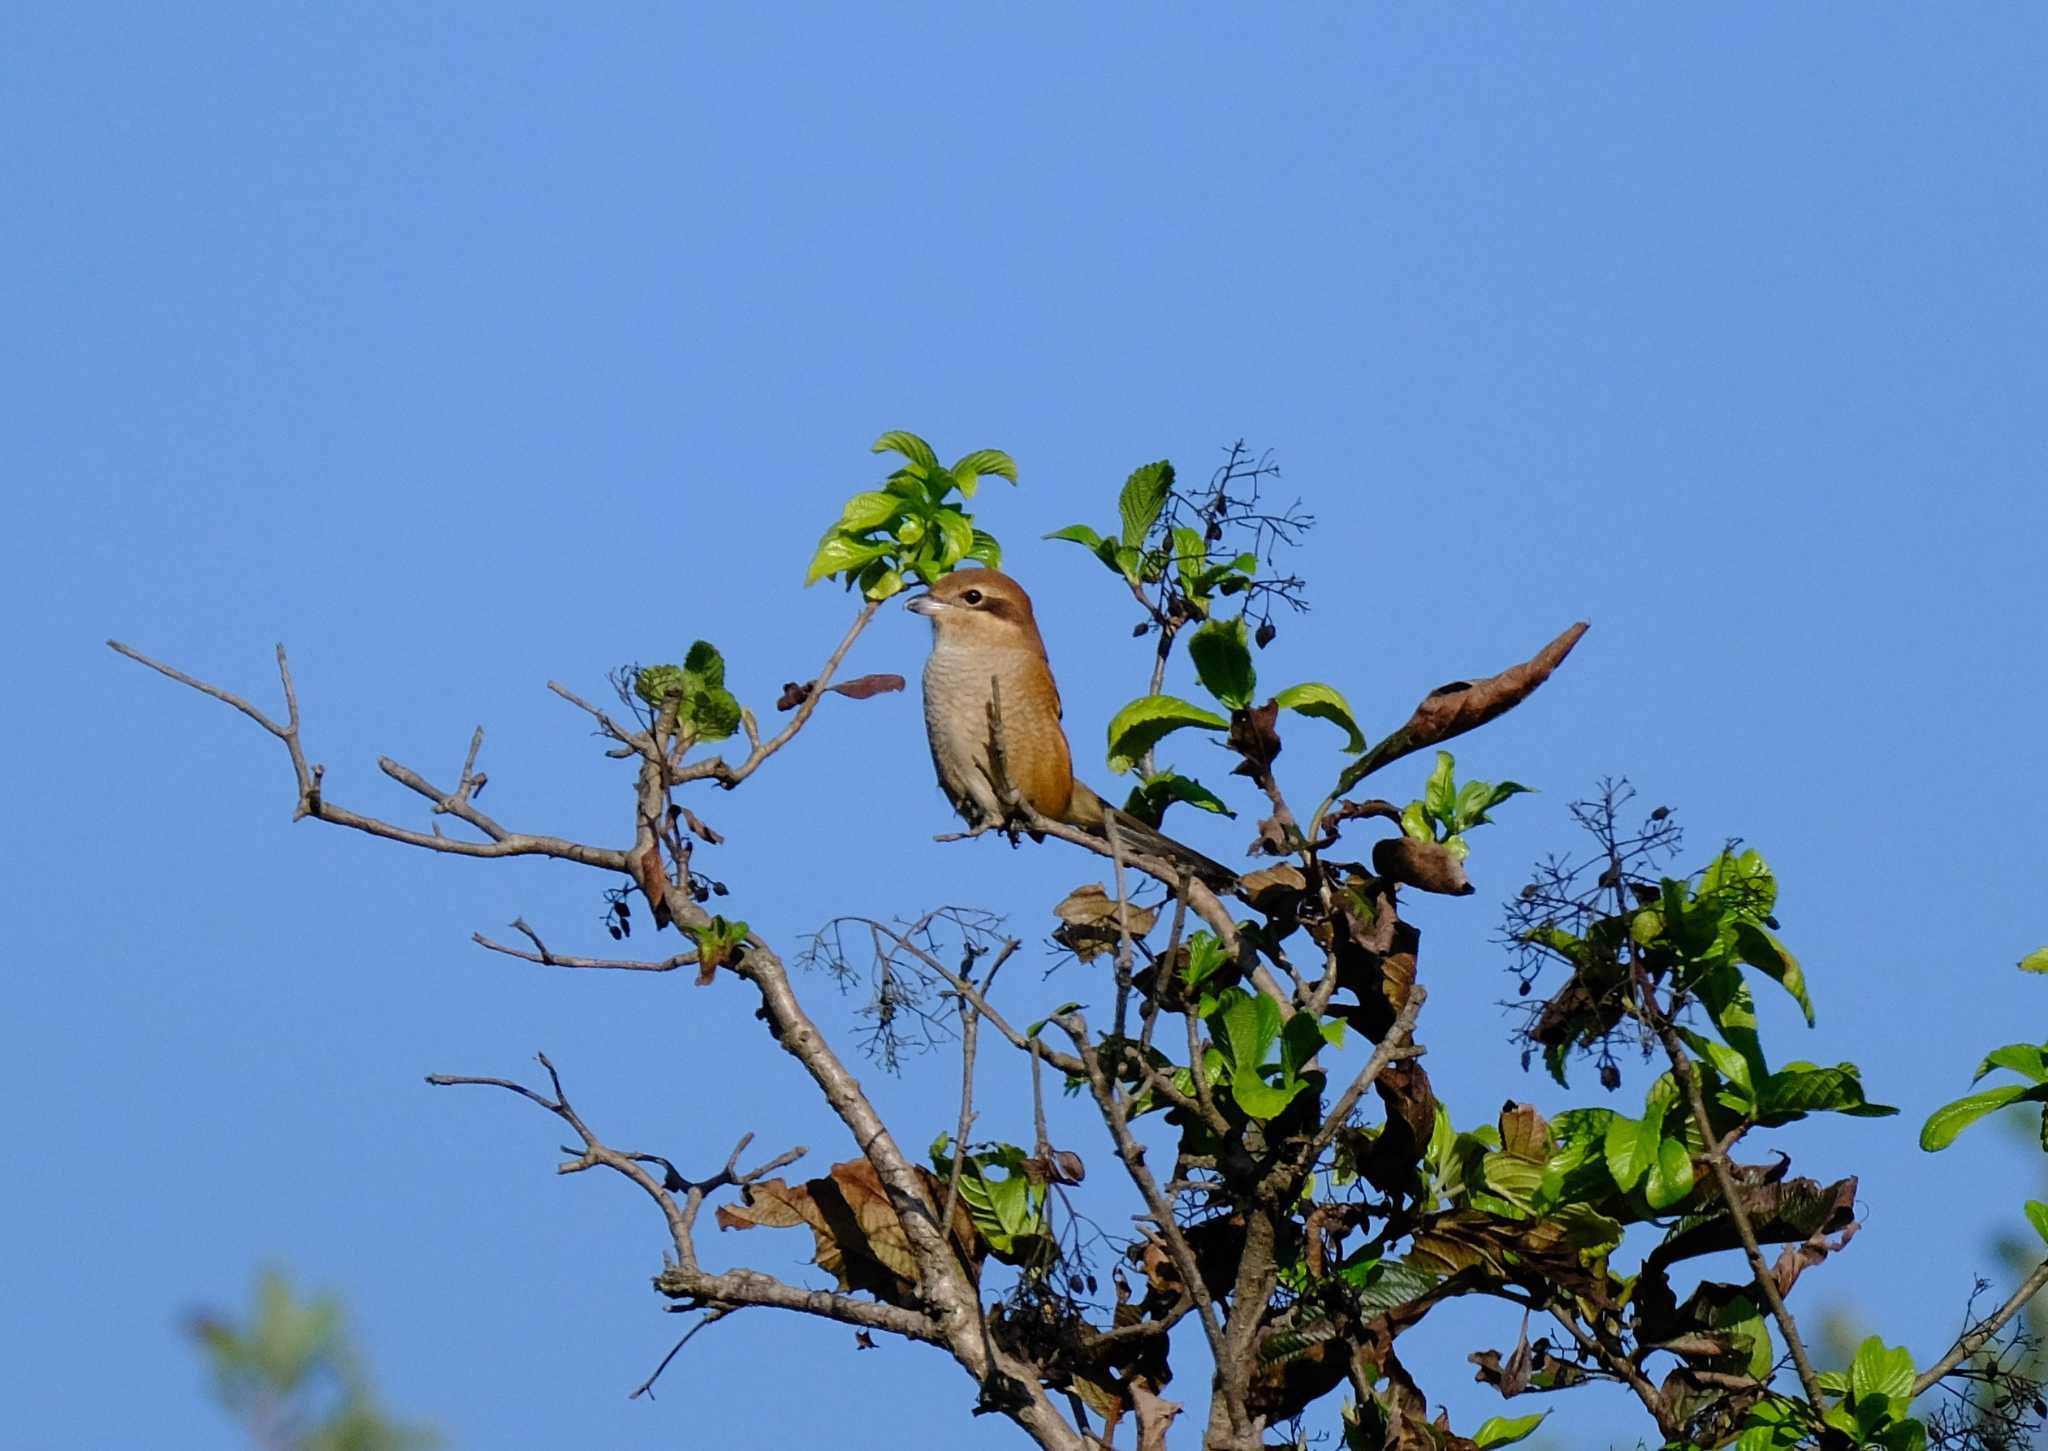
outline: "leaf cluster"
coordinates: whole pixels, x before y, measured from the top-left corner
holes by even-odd
[[[977,528],[963,503],[974,499],[980,480],[987,475],[1017,483],[1017,467],[1009,455],[996,449],[977,449],[943,466],[927,441],[908,431],[892,430],[876,439],[872,452],[893,452],[906,460],[876,489],[855,493],[846,503],[839,519],[824,532],[807,570],[806,585],[828,576],[839,576],[871,601],[888,599],[914,580],[929,585],[970,560],[992,568],[1000,567],[1001,548],[994,536]]]

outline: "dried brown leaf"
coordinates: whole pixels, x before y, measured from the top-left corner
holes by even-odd
[[[902,675],[877,673],[859,676],[831,685],[827,690],[854,700],[865,700],[882,693],[903,691],[907,684]]]
[[[1116,952],[1124,930],[1134,939],[1145,937],[1156,922],[1157,912],[1126,902],[1121,904],[1098,883],[1078,887],[1053,908],[1062,925],[1051,934],[1053,939],[1073,952],[1081,962],[1088,962],[1103,954]]]
[[[1373,845],[1372,860],[1375,872],[1390,881],[1445,895],[1470,895],[1474,890],[1463,863],[1456,854],[1440,843],[1423,841],[1403,835],[1383,839]]]

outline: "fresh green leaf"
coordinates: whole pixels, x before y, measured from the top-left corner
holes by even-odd
[[[1856,1117],[1876,1117],[1896,1115],[1898,1109],[1866,1100],[1858,1066],[1847,1062],[1828,1069],[1805,1063],[1794,1063],[1769,1076],[1755,1100],[1759,1119],[1767,1123],[1784,1122],[1811,1112],[1837,1112]]]
[[[2028,954],[2020,960],[2018,966],[2023,971],[2035,973],[2048,973],[2048,946],[2043,946]]]
[[[1888,1400],[1910,1398],[1915,1376],[1911,1353],[1905,1347],[1887,1348],[1879,1337],[1871,1336],[1862,1342],[1850,1366],[1850,1396],[1857,1400],[1872,1397]]]
[[[1454,758],[1451,752],[1440,750],[1436,754],[1436,764],[1425,786],[1422,802],[1429,816],[1448,826],[1456,820],[1456,792],[1453,778]]]
[[[1736,948],[1741,960],[1763,972],[1784,987],[1800,1005],[1809,1026],[1813,1025],[1815,1017],[1800,965],[1771,932],[1762,926],[1745,920],[1738,920],[1734,926]]]
[[[1995,1067],[2008,1069],[2036,1083],[2048,1081],[2048,1054],[2041,1045],[2019,1043],[2006,1045],[1992,1051],[1981,1063],[1972,1078],[1973,1082],[1979,1081]]]
[[[1420,800],[1410,802],[1402,811],[1400,820],[1404,835],[1415,840],[1427,842],[1435,841],[1435,831],[1429,819],[1425,803]]]
[[[1692,1192],[1695,1181],[1695,1170],[1687,1145],[1679,1138],[1665,1138],[1659,1144],[1644,1185],[1645,1199],[1653,1209],[1664,1209],[1676,1204]]]
[[[896,546],[891,542],[868,543],[850,537],[834,529],[822,540],[808,567],[805,580],[807,586],[826,576],[856,569],[891,552]]]
[[[1174,471],[1170,462],[1162,461],[1140,467],[1129,476],[1120,494],[1119,507],[1122,544],[1133,549],[1141,544],[1163,510],[1174,480]]]
[[[1161,824],[1166,808],[1177,802],[1228,817],[1236,815],[1218,795],[1197,781],[1168,770],[1145,777],[1129,794],[1124,810],[1155,828]]]
[[[1924,1124],[1919,1137],[1920,1148],[1931,1153],[1949,1146],[1964,1129],[1995,1110],[2023,1100],[2038,1101],[2048,1097],[2048,1085],[2032,1086],[2009,1084],[1956,1100],[1936,1110]]]
[[[1079,543],[1093,552],[1104,542],[1102,536],[1091,527],[1081,524],[1074,524],[1050,533],[1042,537],[1049,540],[1061,540]]]
[[[1367,743],[1356,723],[1347,701],[1335,688],[1319,682],[1305,682],[1283,689],[1273,698],[1280,707],[1329,721],[1347,733],[1347,740],[1342,749],[1348,753],[1356,754],[1365,750]]]
[[[723,688],[725,679],[725,664],[719,651],[707,641],[697,639],[690,647],[685,657],[683,668],[690,690]]]
[[[1118,773],[1128,772],[1162,737],[1187,726],[1226,732],[1230,726],[1227,719],[1201,707],[1172,696],[1154,695],[1139,698],[1122,708],[1110,722],[1107,733],[1109,768]]]
[[[936,511],[935,518],[944,542],[944,552],[938,560],[940,571],[948,571],[965,558],[973,546],[975,533],[970,519],[956,509],[944,508]]]
[[[857,534],[885,525],[898,517],[906,507],[906,501],[899,496],[883,491],[857,493],[848,500],[837,528],[844,533]]]
[[[936,470],[939,466],[935,453],[927,442],[913,433],[903,430],[892,430],[882,434],[871,447],[871,452],[878,453],[894,451],[926,471]]]
[[[2028,1200],[2025,1204],[2025,1212],[2029,1222],[2044,1241],[2048,1241],[2048,1203],[2036,1200]]]
[[[1607,1123],[1604,1135],[1604,1158],[1608,1172],[1620,1190],[1626,1192],[1633,1189],[1643,1178],[1654,1161],[1661,1141],[1662,1115],[1654,1121],[1632,1119],[1616,1114]]]
[[[967,474],[999,476],[1014,484],[1018,483],[1018,471],[1013,458],[1004,451],[993,449],[979,449],[962,456],[952,467],[952,471],[957,477]]]
[[[1189,653],[1203,687],[1223,703],[1237,709],[1249,708],[1256,688],[1256,676],[1244,621],[1240,618],[1233,620],[1208,620],[1189,639]]]
[[[1484,1451],[1522,1441],[1535,1432],[1550,1412],[1544,1411],[1521,1417],[1493,1417],[1481,1424],[1471,1438],[1474,1445]]]
[[[977,528],[973,533],[973,543],[966,555],[991,569],[1000,569],[1002,556],[1001,546],[995,537]]]

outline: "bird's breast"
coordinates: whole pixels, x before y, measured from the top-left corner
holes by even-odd
[[[990,704],[999,694],[1003,764],[1011,783],[1032,807],[1045,816],[1064,820],[1073,790],[1071,760],[1050,673],[1042,657],[1032,650],[935,645],[924,671],[924,703],[928,737],[942,787],[956,804],[972,802],[991,820],[1003,815],[990,779]]]

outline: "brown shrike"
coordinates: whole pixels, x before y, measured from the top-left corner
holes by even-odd
[[[990,756],[992,697],[999,691],[1002,757],[1008,781],[1022,801],[1039,815],[1108,838],[1107,823],[1113,820],[1119,840],[1138,852],[1166,859],[1216,887],[1235,881],[1233,872],[1106,802],[1073,776],[1070,750],[1062,725],[1062,707],[1029,597],[1013,579],[994,569],[972,568],[951,573],[906,606],[933,623],[933,646],[923,675],[924,709],[930,748],[942,790],[970,827],[1001,825],[1011,814],[997,791]]]

